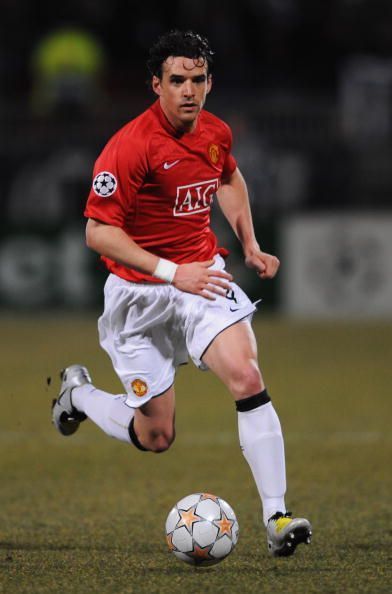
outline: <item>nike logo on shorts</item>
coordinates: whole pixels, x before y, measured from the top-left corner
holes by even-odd
[[[167,170],[171,168],[178,163],[179,163],[180,160],[179,159],[171,163],[165,162],[163,166],[165,170]]]

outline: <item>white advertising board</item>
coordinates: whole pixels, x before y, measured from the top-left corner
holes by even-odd
[[[302,215],[287,220],[283,223],[281,235],[282,245],[282,266],[281,271],[282,291],[281,300],[284,313],[300,317],[312,316],[329,317],[392,317],[392,214],[325,213],[316,215]]]

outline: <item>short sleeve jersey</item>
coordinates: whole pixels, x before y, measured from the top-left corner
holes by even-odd
[[[158,100],[146,111],[126,125],[112,137],[95,163],[93,182],[85,210],[85,216],[122,229],[140,246],[159,257],[168,259],[179,264],[210,259],[218,253],[226,256],[227,250],[219,247],[215,236],[210,227],[210,211],[213,197],[222,182],[232,174],[236,167],[236,162],[231,153],[232,135],[229,127],[221,120],[205,110],[200,111],[195,131],[180,135],[168,121],[161,108]],[[162,282],[157,279],[102,256],[103,261],[110,272],[132,282]]]

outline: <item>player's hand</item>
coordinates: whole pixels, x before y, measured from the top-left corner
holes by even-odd
[[[230,286],[229,282],[232,280],[232,276],[228,273],[224,271],[214,270],[208,268],[214,264],[214,259],[206,261],[183,264],[178,266],[172,284],[178,289],[190,293],[203,296],[205,299],[215,300],[214,294],[225,295]]]
[[[275,256],[264,252],[259,249],[256,249],[245,255],[245,262],[248,267],[256,269],[257,273],[260,278],[264,279],[273,278],[276,274],[279,268],[280,264],[279,259]]]

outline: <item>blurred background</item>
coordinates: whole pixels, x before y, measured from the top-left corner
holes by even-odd
[[[257,234],[264,250],[279,254],[283,264],[278,281],[260,286],[255,275],[244,269],[236,240],[217,212],[215,224],[222,243],[232,250],[230,265],[237,279],[255,300],[262,296],[266,308],[293,316],[342,317],[392,317],[392,3],[388,0],[300,0],[182,1],[69,0],[62,4],[46,1],[2,0],[2,33],[0,37],[1,188],[0,209],[0,307],[3,311],[100,308],[104,275],[97,257],[84,247],[83,207],[90,188],[93,163],[111,135],[155,100],[146,84],[148,75],[145,63],[149,48],[158,35],[171,28],[191,28],[208,36],[215,53],[214,87],[206,107],[231,125],[234,133],[234,154],[248,182]]]

